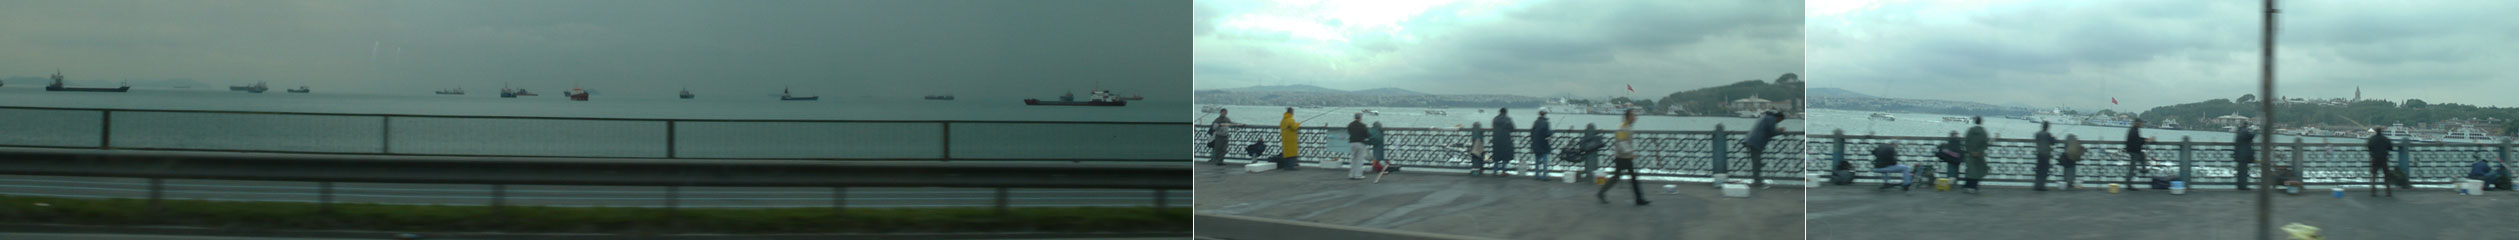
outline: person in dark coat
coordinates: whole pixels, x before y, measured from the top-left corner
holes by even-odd
[[[1911,168],[1898,162],[1897,155],[1896,142],[1878,144],[1872,151],[1873,159],[1871,163],[1871,171],[1881,174],[1883,185],[1880,189],[1886,189],[1894,187],[1906,188],[1912,186],[1913,176],[1910,172]]]
[[[2373,128],[2373,133],[2366,144],[2366,148],[2369,152],[2370,160],[2370,176],[2377,178],[2372,181],[2371,192],[2372,196],[2380,196],[2381,191],[2385,191],[2387,196],[2392,197],[2395,185],[2383,183],[2395,177],[2393,172],[2388,169],[2388,154],[2395,149],[2390,139],[2386,137],[2384,127]]]
[[[2140,132],[2140,130],[2145,122],[2137,118],[2129,128],[2125,144],[2125,150],[2129,156],[2128,164],[2124,182],[2130,186],[2134,183],[2136,178],[2148,169],[2144,167],[2149,165],[2148,159],[2144,149],[2147,144]],[[2126,191],[2134,191],[2140,188],[2136,187],[2125,187]]]
[[[1762,155],[1768,144],[1781,130],[1776,126],[1784,117],[1780,112],[1769,111],[1761,113],[1760,118],[1744,139],[1745,148],[1747,152],[1748,160],[1752,162],[1749,176],[1752,180],[1751,187],[1766,187],[1765,179],[1762,178],[1764,161]]]
[[[1345,127],[1348,137],[1350,156],[1347,161],[1340,164],[1349,169],[1348,180],[1361,180],[1366,169],[1370,168],[1371,160],[1371,146],[1367,143],[1372,137],[1370,127],[1362,121],[1363,113],[1356,113],[1353,121]]]
[[[2250,171],[2251,173],[2250,165],[2255,163],[2257,157],[2254,153],[2255,147],[2253,143],[2255,136],[2254,131],[2249,130],[2250,124],[2244,123],[2235,129],[2234,148],[2232,157],[2235,163],[2234,174],[2236,189],[2241,190],[2252,190],[2249,185]]]
[[[1473,121],[1468,129],[1472,132],[1471,140],[1467,149],[1471,158],[1469,167],[1471,176],[1478,176],[1483,173],[1487,162],[1490,158],[1486,146],[1491,140],[1486,137],[1487,128],[1483,127],[1483,123]]]
[[[2033,151],[2035,161],[2033,167],[2034,180],[2033,187],[2033,191],[2046,191],[2049,177],[2051,173],[2053,155],[2057,139],[2049,133],[2050,125],[2041,121],[2039,131],[2033,137],[2034,143],[2036,148]]]
[[[1965,146],[1966,154],[1965,163],[1965,175],[1961,177],[1965,182],[1964,187],[1968,193],[1976,193],[1980,191],[1979,184],[1990,171],[1987,161],[1988,150],[1990,143],[1989,133],[1982,126],[1983,120],[1981,116],[1972,117],[1972,122],[1976,125],[1969,128],[1966,138]]]
[[[1514,159],[1515,151],[1513,136],[1515,129],[1512,120],[1507,114],[1505,108],[1500,108],[1492,124],[1494,134],[1491,138],[1490,146],[1492,149],[1490,155],[1492,166],[1488,166],[1495,175],[1501,177],[1506,175],[1507,167]]]
[[[1964,160],[1965,152],[1963,145],[1963,140],[1957,131],[1952,131],[1943,144],[1937,146],[1938,151],[1934,154],[1943,164],[1941,167],[1945,170],[1942,177],[1951,178],[1958,178],[1960,174],[1959,171]]]
[[[1533,179],[1543,181],[1549,180],[1549,161],[1554,150],[1552,142],[1553,132],[1548,122],[1547,111],[1540,111],[1537,118],[1530,128],[1529,150],[1534,156],[1531,162]]]

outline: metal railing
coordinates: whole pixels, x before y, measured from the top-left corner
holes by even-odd
[[[1727,173],[1734,178],[1747,178],[1752,165],[1742,139],[1748,134],[1742,131],[1725,131],[1719,124],[1714,131],[1633,131],[1640,175],[1662,177],[1708,177],[1718,172]],[[1473,139],[1472,130],[1424,128],[1384,128],[1387,161],[1402,166],[1466,171],[1469,167],[1466,154],[1451,144],[1490,141],[1486,139]],[[1772,179],[1800,180],[1805,161],[1793,161],[1803,155],[1802,132],[1782,132],[1771,141],[1760,158],[1766,161],[1761,178]],[[1252,160],[1242,150],[1244,146],[1257,142],[1268,146],[1267,155],[1275,155],[1282,149],[1278,128],[1271,126],[1230,127],[1231,138],[1224,158],[1236,160]],[[1307,161],[1325,161],[1333,157],[1327,143],[1329,134],[1345,135],[1345,127],[1301,127],[1298,152]],[[1197,125],[1192,128],[1193,158],[1203,161],[1209,158],[1212,150],[1204,144],[1214,138],[1209,133],[1210,125]],[[1570,156],[1563,149],[1577,143],[1584,134],[1583,130],[1557,130],[1551,140],[1551,148],[1560,150],[1551,158]],[[1512,138],[1516,143],[1515,163],[1531,162],[1529,130],[1515,130]],[[1567,163],[1553,158],[1550,171],[1559,171],[1584,167],[1584,163]],[[1598,168],[1609,168],[1606,148],[1600,157],[1590,161]],[[1602,129],[1594,133],[1606,141],[1616,129]]]
[[[1157,164],[1079,164],[1062,162],[1178,163],[1176,142],[1144,137],[1189,126],[1185,122],[939,121],[770,120],[657,119],[474,116],[18,107],[0,107],[0,160],[0,175],[144,178],[152,207],[165,196],[165,179],[197,179],[308,182],[316,185],[318,204],[333,204],[335,183],[485,184],[491,187],[488,206],[508,206],[508,185],[661,186],[666,208],[678,208],[683,187],[829,187],[834,209],[847,209],[849,187],[938,187],[995,189],[992,204],[1003,214],[1013,199],[1010,189],[1024,188],[1148,189],[1150,203],[1159,208],[1172,206],[1174,191],[1190,189],[1189,166]]]
[[[2304,185],[2367,185],[2376,179],[2369,174],[2370,157],[2364,141],[2313,143],[2295,141],[2275,143],[2275,150],[2250,167],[2255,168],[2287,166],[2298,170]],[[2229,187],[2235,180],[2232,169],[2236,165],[2232,143],[2182,139],[2174,141],[2156,140],[2143,148],[2152,165],[2140,168],[2150,172],[2136,177],[2135,183],[2148,183],[2148,176],[2187,176],[2190,187],[2200,188]],[[2480,160],[2502,161],[2510,156],[2512,144],[2506,141],[2492,144],[2464,143],[2420,143],[2398,142],[2393,145],[2402,151],[2390,152],[2389,167],[2404,170],[2408,181],[2417,184],[2447,184],[2466,177],[2473,162]],[[1943,137],[1869,136],[1823,135],[1812,138],[1811,145],[1815,161],[1846,160],[1859,171],[1871,166],[1873,148],[1881,144],[1896,143],[1900,164],[1946,166],[1931,156],[1936,146],[1947,140]],[[2028,139],[1993,139],[1988,150],[1987,164],[1991,170],[1984,181],[2025,184],[2034,180],[2036,143]],[[2082,144],[2088,151],[2078,168],[2082,181],[2090,183],[2126,183],[2130,163],[2123,141],[2104,141],[2082,140]],[[2062,167],[2052,169],[2051,181],[2061,181]],[[2268,176],[2259,176],[2251,169],[2251,182],[2270,180]],[[1822,164],[1810,170],[1816,172],[1827,171],[1831,165]],[[2065,143],[2058,142],[2053,152],[2060,155]],[[1862,178],[1867,183],[1877,178]]]
[[[755,120],[485,116],[176,110],[26,107],[0,106],[0,147],[392,155],[415,156],[756,159],[819,160],[1043,161],[1098,162],[1176,162],[1177,142],[1148,136],[1173,133],[1190,125],[1184,122],[975,121],[941,120]]]

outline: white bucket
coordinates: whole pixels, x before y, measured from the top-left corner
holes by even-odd
[[[1713,174],[1712,179],[1712,183],[1716,187],[1720,188],[1725,183],[1728,181],[1728,174],[1717,173],[1719,174]]]
[[[1664,193],[1669,194],[1678,194],[1677,185],[1673,184],[1667,184],[1663,186]]]
[[[2483,191],[2482,188],[2484,184],[2483,181],[2470,179],[2461,179],[2458,183],[2458,189],[2461,189],[2463,195],[2481,195]]]
[[[1806,188],[1817,188],[1821,187],[1824,177],[1823,173],[1807,173],[1804,181],[1806,185]]]

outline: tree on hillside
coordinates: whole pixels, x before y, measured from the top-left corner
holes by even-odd
[[[2406,108],[2414,108],[2418,109],[2427,107],[2428,103],[2422,100],[2416,99],[2409,99],[2405,101],[2404,106]]]
[[[2256,100],[2256,96],[2253,94],[2246,94],[2236,99],[2236,102],[2244,103],[2248,103]]]
[[[2098,112],[2099,115],[2108,116],[2112,116],[2116,114],[2116,112],[2112,110],[2107,109],[2103,109]]]

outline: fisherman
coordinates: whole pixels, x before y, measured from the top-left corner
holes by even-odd
[[[2257,157],[2254,153],[2255,147],[2253,143],[2255,136],[2254,131],[2249,131],[2250,123],[2243,123],[2234,129],[2234,147],[2232,157],[2235,163],[2234,174],[2236,189],[2241,190],[2252,190],[2248,183],[2250,176],[2250,165],[2256,162]]]
[[[1530,143],[1529,150],[1534,156],[1530,164],[1533,169],[1531,173],[1535,180],[1544,181],[1549,180],[1548,169],[1550,165],[1549,161],[1554,150],[1552,142],[1553,132],[1548,122],[1547,111],[1543,110],[1538,112],[1538,116],[1530,128],[1531,135],[1528,141]]]
[[[2033,167],[2034,180],[2033,187],[2033,191],[2046,191],[2049,177],[2052,173],[2051,169],[2053,165],[2052,161],[2057,139],[2049,133],[2050,123],[2040,122],[2040,131],[2033,135],[2034,143],[2036,147],[2032,153],[2036,155]]]
[[[1782,131],[1777,125],[1784,117],[1781,112],[1771,111],[1765,111],[1760,114],[1761,118],[1755,123],[1743,142],[1746,148],[1748,159],[1752,164],[1750,172],[1753,187],[1766,187],[1765,179],[1761,178],[1763,171],[1764,159],[1761,157],[1768,143]]]
[[[1211,148],[1211,161],[1220,166],[1225,165],[1223,158],[1231,140],[1231,127],[1243,125],[1233,122],[1228,116],[1227,110],[1219,109],[1217,118],[1214,120],[1209,132],[1211,140],[1208,144]]]
[[[2079,189],[2078,168],[2080,161],[2084,159],[2087,149],[2079,139],[2077,135],[2068,134],[2065,141],[2065,148],[2062,156],[2059,156],[2060,163],[2064,169],[2065,190],[2075,190]]]
[[[1987,131],[1982,126],[1984,119],[1980,116],[1973,116],[1972,123],[1976,125],[1968,129],[1964,147],[1966,152],[1965,163],[1965,175],[1960,178],[1966,182],[1963,186],[1966,192],[1973,194],[1980,192],[1979,185],[1981,181],[1990,171],[1987,161],[1990,138]]]
[[[1363,180],[1363,172],[1370,167],[1371,147],[1367,142],[1371,139],[1371,129],[1362,121],[1363,113],[1356,113],[1352,122],[1347,125],[1346,129],[1351,157],[1341,165],[1349,169],[1348,180]]]
[[[1577,176],[1585,179],[1594,178],[1592,170],[1598,168],[1599,163],[1598,158],[1600,149],[1594,147],[1606,145],[1605,141],[1598,133],[1596,125],[1587,123],[1580,139],[1577,143],[1572,153],[1579,157],[1575,160],[1583,163],[1583,167],[1574,171]]]
[[[1507,114],[1507,109],[1500,108],[1497,115],[1493,120],[1494,135],[1492,136],[1490,145],[1493,149],[1490,155],[1492,166],[1488,166],[1497,177],[1509,176],[1506,172],[1510,163],[1514,160],[1515,154],[1513,135],[1515,128],[1511,118]]]
[[[2147,145],[2146,139],[2141,136],[2140,130],[2145,122],[2139,119],[2135,119],[2129,128],[2125,142],[2125,150],[2129,157],[2125,179],[2125,183],[2130,184],[2136,182],[2133,180],[2147,170],[2144,167],[2149,165],[2148,159],[2143,147]],[[2126,187],[2126,191],[2135,191],[2141,188],[2131,187]]]
[[[1914,181],[1913,173],[1909,172],[1912,168],[1898,162],[1895,141],[1876,145],[1873,150],[1872,172],[1880,173],[1883,184],[1880,189],[1884,190],[1894,187],[1899,187],[1903,190],[1911,186]]]
[[[2382,191],[2386,191],[2387,196],[2392,197],[2395,184],[2383,183],[2396,177],[2394,172],[2388,170],[2388,154],[2394,147],[2390,139],[2384,135],[2385,127],[2373,127],[2371,136],[2366,144],[2366,148],[2370,158],[2370,176],[2378,179],[2371,181],[2372,196],[2379,196]],[[2388,187],[2382,189],[2383,185]]]
[[[1281,139],[1280,138],[1281,153],[1278,162],[1279,169],[1296,170],[1300,162],[1300,154],[1299,156],[1300,142],[1299,137],[1300,123],[1292,118],[1295,112],[1294,108],[1288,107],[1283,115],[1279,126]]]

